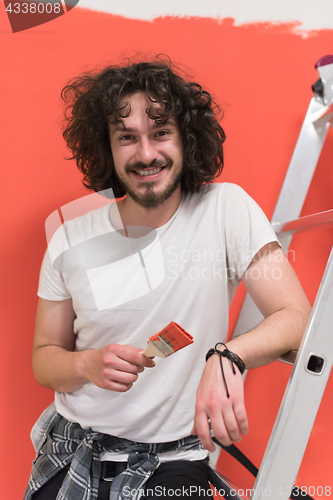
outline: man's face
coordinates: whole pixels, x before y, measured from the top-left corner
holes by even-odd
[[[180,131],[176,119],[170,118],[165,124],[157,123],[148,117],[147,110],[151,108],[151,114],[155,115],[162,105],[158,103],[153,103],[145,92],[138,92],[124,98],[122,104],[130,103],[131,109],[130,115],[117,123],[109,125],[111,147],[116,173],[128,196],[145,208],[155,208],[174,194],[176,190],[180,190],[180,185],[183,163],[183,149]]]

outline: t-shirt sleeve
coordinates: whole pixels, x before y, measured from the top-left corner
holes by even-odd
[[[265,214],[257,204],[243,189],[236,185],[229,184],[223,197],[223,226],[225,233],[225,237],[227,254],[229,279],[236,285],[239,281],[256,254],[262,247],[271,242],[278,242],[277,237],[272,227]]]
[[[48,300],[57,301],[65,300],[71,297],[66,287],[64,280],[62,276],[59,272],[54,269],[50,257],[49,250],[46,250],[42,264],[40,273],[38,291],[37,293],[39,297],[43,298]]]

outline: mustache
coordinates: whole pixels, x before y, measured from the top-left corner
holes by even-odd
[[[148,164],[147,164],[143,162],[138,162],[130,163],[126,164],[125,169],[127,173],[134,170],[141,170],[147,168],[159,168],[169,166],[173,165],[172,164],[172,160],[167,158],[165,159],[155,159]]]

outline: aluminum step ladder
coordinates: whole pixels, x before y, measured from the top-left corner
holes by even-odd
[[[299,351],[292,351],[280,359],[294,365],[255,483],[251,500],[257,500],[269,497],[273,499],[289,499],[291,494],[332,367],[333,355],[333,333],[330,328],[333,323],[333,246]],[[303,231],[324,225],[333,225],[333,210],[299,218],[330,124],[333,126],[333,56],[324,56],[316,64],[320,78],[312,87],[314,94],[309,106],[271,222],[285,253],[288,249],[294,232]],[[233,336],[240,335],[256,326],[264,318],[247,293]]]

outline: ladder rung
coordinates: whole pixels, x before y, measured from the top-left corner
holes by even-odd
[[[333,225],[333,209],[330,210],[306,216],[284,223],[272,223],[273,228],[277,234],[283,233],[287,233],[292,234],[296,232],[309,230],[314,229],[320,227],[324,225],[329,226]]]
[[[293,365],[295,362],[296,357],[298,352],[297,350],[292,350],[288,352],[279,357],[278,360],[279,361],[289,364]]]
[[[331,105],[326,106],[322,109],[316,112],[312,115],[312,120],[313,124],[317,127],[321,127],[332,120],[333,118],[333,104],[329,104]]]

